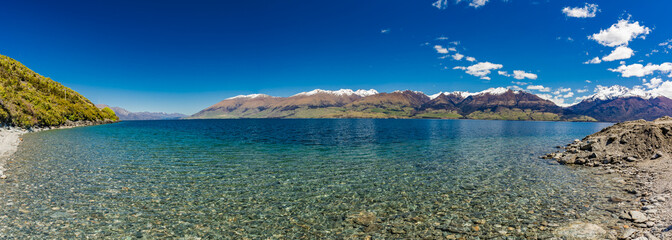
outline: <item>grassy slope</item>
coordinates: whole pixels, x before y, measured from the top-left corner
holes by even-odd
[[[93,105],[90,101],[78,93],[50,79],[37,74],[19,62],[6,56],[0,55],[0,124],[23,127],[42,126],[56,126],[61,125],[68,121],[103,121],[107,120],[116,121],[117,117],[111,109],[107,108],[100,110]]]

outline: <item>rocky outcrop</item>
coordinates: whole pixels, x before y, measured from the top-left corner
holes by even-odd
[[[563,164],[575,164],[591,166],[598,166],[602,164],[621,164],[627,162],[633,162],[653,160],[669,157],[672,150],[672,117],[663,117],[651,122],[641,120],[619,123],[604,129],[597,133],[588,136],[582,140],[576,140],[564,148],[565,152],[558,152],[549,154],[543,157],[547,159],[554,159]]]

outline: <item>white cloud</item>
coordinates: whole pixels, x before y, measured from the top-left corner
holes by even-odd
[[[452,68],[454,69],[458,69],[463,70],[468,74],[478,77],[485,80],[489,80],[491,79],[487,76],[491,73],[492,70],[500,69],[504,66],[500,64],[496,64],[488,62],[481,62],[468,67],[459,66],[457,67]]]
[[[534,80],[537,79],[538,76],[535,74],[531,73],[527,73],[521,70],[514,70],[513,73],[513,77],[516,79],[520,80],[525,79],[525,78]]]
[[[470,0],[469,6],[471,6],[475,8],[478,8],[485,5],[489,0]],[[457,0],[458,4],[461,0]]]
[[[618,60],[627,59],[631,58],[634,54],[633,50],[626,46],[620,46],[616,48],[615,48],[610,54],[602,58],[602,60],[607,61],[613,61]]]
[[[513,74],[510,74],[506,71],[498,71],[498,74],[504,76],[508,77],[512,77],[519,80],[528,79],[534,80],[537,79],[538,76],[536,74],[528,73],[524,72],[526,71],[519,70],[515,70],[514,69]]]
[[[647,83],[645,79],[642,81],[644,82],[643,85],[650,89],[654,88],[658,88],[663,82],[661,78],[653,78],[648,82]]]
[[[622,65],[615,69],[609,69],[610,71],[615,72],[621,73],[622,77],[633,77],[631,76],[642,77],[652,74],[657,71],[664,73],[672,73],[672,62],[666,62],[659,65],[649,63],[645,67],[641,64]]]
[[[598,64],[602,62],[600,58],[598,57],[596,57],[588,61],[584,62],[584,64]]]
[[[470,62],[474,62],[477,60],[473,57],[471,57],[467,56],[466,59],[466,60]]]
[[[441,37],[437,37],[436,40],[447,40],[450,38],[442,36]]]
[[[560,92],[569,92],[573,89],[569,88],[562,88],[562,87],[558,89]]]
[[[564,103],[565,99],[560,96],[553,96],[550,94],[536,94],[541,98],[550,101],[556,104],[556,105],[564,107],[569,106],[569,104],[566,104]]]
[[[655,88],[650,90],[649,92],[656,95],[660,95],[664,96],[668,98],[672,98],[672,81],[663,81],[665,82],[661,82],[658,87]]]
[[[390,31],[390,29],[382,29],[381,32],[383,34],[391,32]]]
[[[574,93],[573,92],[569,92],[563,96],[561,97],[566,98],[570,98],[574,96]]]
[[[456,3],[459,3],[463,1],[470,3],[468,5],[475,8],[478,8],[485,5],[489,0],[456,0]],[[432,7],[433,6],[439,9],[446,9],[448,4],[448,0],[436,0],[438,1],[432,3]]]
[[[588,91],[587,89],[578,89],[577,92],[580,93],[584,93]]]
[[[600,44],[604,46],[614,47],[618,46],[627,45],[632,40],[640,36],[643,38],[652,31],[650,28],[639,25],[639,22],[635,22],[631,23],[630,20],[620,19],[618,23],[614,24],[609,28],[601,31],[588,37],[596,41]]]
[[[591,83],[593,82],[589,80],[585,80],[586,83]]]
[[[448,0],[438,0],[431,5],[439,9],[443,9],[447,8],[448,2]]]
[[[450,51],[457,51],[455,47],[451,47],[447,49]]]
[[[440,45],[435,45],[434,48],[437,52],[438,53],[443,54],[447,54],[449,52],[448,49],[447,49]]]
[[[513,81],[510,83],[523,86],[528,84],[530,83],[525,82]]]
[[[548,87],[545,87],[541,85],[530,85],[526,87],[528,88],[526,89],[531,90],[536,90],[542,92],[549,92],[552,90]]]
[[[456,54],[452,55],[453,59],[458,60],[458,61],[462,59],[463,57],[464,59],[464,55],[463,55],[459,53],[454,53]]]
[[[450,43],[450,44],[457,45],[461,44],[460,43],[460,41],[453,41],[451,42]]]
[[[562,11],[565,15],[569,17],[582,18],[591,18],[596,16],[596,12],[600,11],[599,10],[597,4],[591,4],[585,3],[587,4],[583,7],[576,7],[572,8],[568,7],[563,8]]]

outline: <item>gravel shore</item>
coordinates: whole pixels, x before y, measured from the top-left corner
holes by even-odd
[[[27,131],[19,128],[15,128],[0,128],[0,179],[7,178],[4,174],[5,169],[4,167],[7,160],[17,149],[21,141],[21,135],[27,132]]]

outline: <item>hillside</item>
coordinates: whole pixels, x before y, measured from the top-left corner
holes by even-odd
[[[183,114],[177,113],[153,112],[146,112],[148,111],[140,112],[131,112],[123,108],[119,107],[110,107],[104,104],[96,104],[95,106],[101,109],[108,108],[112,110],[118,116],[119,120],[125,121],[126,120],[163,120],[178,119],[183,118],[188,116]]]
[[[87,99],[78,93],[48,78],[41,76],[14,59],[0,55],[0,121],[1,125],[17,126],[26,128],[36,126],[57,126],[76,121],[117,121],[117,117],[111,109],[107,108],[101,110],[96,107]]]

